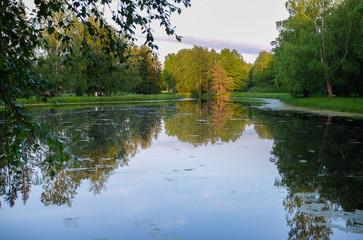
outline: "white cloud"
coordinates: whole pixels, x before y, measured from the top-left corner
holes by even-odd
[[[182,43],[190,45],[202,46],[203,47],[212,48],[217,50],[221,50],[226,48],[230,49],[234,49],[238,51],[238,52],[250,54],[257,54],[262,51],[270,51],[272,46],[268,45],[256,44],[237,42],[230,41],[226,40],[210,39],[199,38],[190,36],[184,36],[182,39]],[[177,42],[174,38],[170,37],[157,37],[154,39],[161,41],[172,42],[177,43]]]

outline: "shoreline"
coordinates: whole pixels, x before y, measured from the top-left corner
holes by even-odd
[[[265,103],[265,104],[259,108],[264,108],[274,110],[287,110],[305,112],[329,116],[337,116],[346,117],[363,118],[363,113],[352,110],[342,111],[329,109],[329,106],[325,107],[323,105],[315,104],[318,106],[302,106],[298,103],[288,100],[286,94],[269,94],[263,94],[259,93],[253,94],[233,93],[229,98],[229,100],[259,100]],[[108,101],[107,97],[103,97],[96,101],[91,101],[96,99],[90,99],[90,101],[72,101],[72,99],[62,98],[58,101],[54,99],[49,99],[53,101],[44,103],[40,102],[36,103],[26,103],[25,100],[22,104],[27,107],[41,108],[42,107],[60,107],[82,105],[93,105],[120,104],[151,103],[173,102],[195,100],[195,98],[181,97],[169,97],[164,96],[164,99],[157,99],[158,97],[154,99],[137,99],[140,97],[136,95],[124,98],[120,97],[120,100],[111,99]],[[4,110],[4,106],[0,106],[0,111]],[[352,102],[358,100],[353,98],[352,98]]]
[[[272,99],[256,98],[252,98],[255,99],[259,99],[263,101],[264,105],[263,106],[259,106],[258,108],[265,109],[280,111],[294,111],[301,112],[310,113],[327,116],[344,117],[359,118],[363,118],[363,113],[347,112],[336,111],[320,109],[310,107],[306,107],[296,106],[282,102],[280,99]]]

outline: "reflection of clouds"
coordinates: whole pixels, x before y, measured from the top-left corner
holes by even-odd
[[[78,217],[74,217],[76,218],[67,218],[63,220],[63,222],[65,226],[65,227],[74,228],[78,228],[79,226],[78,221],[80,218]]]
[[[189,223],[189,221],[184,217],[177,217],[175,218],[167,221],[163,224],[162,224],[164,228],[174,228],[181,227]]]
[[[178,220],[175,222],[179,225],[185,225],[189,222],[184,218],[182,218]]]

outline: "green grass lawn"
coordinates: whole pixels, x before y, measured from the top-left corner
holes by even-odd
[[[57,104],[55,105],[72,104],[81,104],[104,103],[115,103],[135,101],[148,101],[167,100],[171,100],[180,99],[184,97],[184,95],[171,93],[163,93],[159,94],[149,95],[136,94],[132,94],[118,95],[98,97],[93,96],[87,97],[89,96],[81,96],[79,97],[74,95],[70,96],[67,94],[63,94],[58,97],[54,98],[48,98],[47,102],[43,102],[40,98],[25,99],[19,99],[19,103],[20,102],[26,105],[52,105]]]
[[[331,98],[320,96],[314,96],[307,98],[293,98],[290,94],[286,93],[259,93],[241,92],[243,93],[237,92],[239,93],[232,93],[230,97],[232,98],[266,98],[279,99],[283,102],[291,105],[305,107],[309,107],[317,109],[326,110],[345,112],[358,113],[363,113],[363,98],[351,97],[339,97]]]

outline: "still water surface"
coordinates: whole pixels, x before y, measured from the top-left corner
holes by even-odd
[[[71,165],[54,179],[50,179],[48,169],[35,162],[22,167],[30,178],[31,183],[21,176],[15,176],[7,167],[5,163],[1,163],[0,200],[0,239],[363,239],[363,121],[347,118],[315,115],[290,111],[273,111],[260,108],[259,104],[237,102],[211,101],[199,103],[195,100],[166,104],[104,107],[100,106],[76,109],[52,109],[35,111],[35,115],[67,143],[70,149],[79,159],[79,167]],[[44,159],[47,151],[44,145],[44,152],[32,157],[36,160]]]

